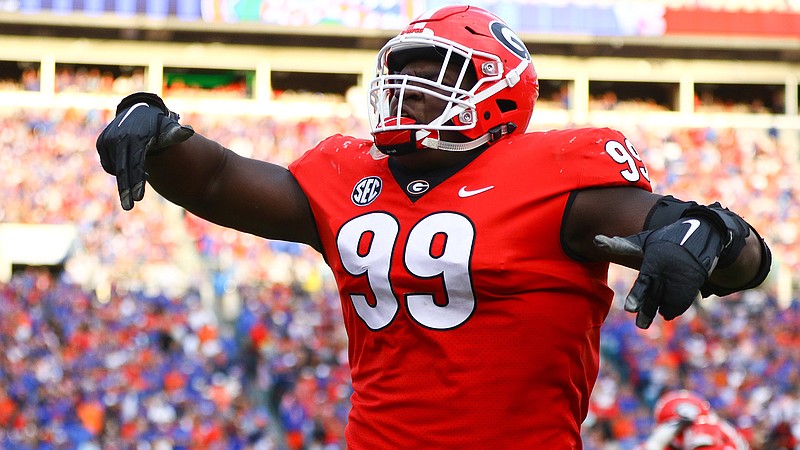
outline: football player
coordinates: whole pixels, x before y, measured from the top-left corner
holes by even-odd
[[[243,157],[194,132],[153,93],[130,94],[117,106],[117,115],[98,138],[97,147],[104,170],[116,176],[122,207],[128,211],[144,196],[145,180],[167,199],[212,222],[262,237],[304,243],[320,252],[332,270],[338,285],[348,337],[353,394],[345,433],[349,449],[470,448],[580,449],[580,429],[598,371],[600,330],[614,296],[606,281],[610,261],[641,270],[624,305],[642,329],[648,327],[658,312],[668,321],[683,313],[699,295],[723,295],[760,285],[770,268],[770,254],[763,240],[742,218],[717,204],[704,205],[652,193],[648,171],[637,148],[622,133],[601,127],[526,133],[538,93],[538,79],[526,46],[501,18],[472,6],[445,6],[418,17],[379,51],[368,97],[373,140],[334,134],[286,167]]]
[[[749,450],[749,444],[733,425],[719,417],[712,409],[710,403],[697,393],[686,390],[668,391],[660,397],[654,408],[654,416],[656,425],[652,434],[644,444],[641,450]]]

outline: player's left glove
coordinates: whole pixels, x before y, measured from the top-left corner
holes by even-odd
[[[103,169],[110,174],[116,176],[121,205],[124,210],[132,209],[135,201],[143,199],[147,175],[145,168],[145,157],[162,151],[171,145],[184,141],[194,134],[193,128],[178,123],[179,117],[176,113],[169,111],[161,98],[154,94],[139,92],[125,97],[117,106],[115,119],[102,131],[97,140],[96,146]]]
[[[642,262],[638,276],[626,298],[624,307],[627,312],[636,312],[636,326],[645,329],[651,325],[657,311],[667,320],[671,320],[685,312],[699,296],[701,287],[705,284],[718,262],[720,254],[729,242],[729,238],[718,225],[706,217],[693,216],[682,218],[676,222],[658,229],[644,231],[634,235],[625,237],[610,237],[599,235],[595,237],[595,245],[617,255],[642,256]]]

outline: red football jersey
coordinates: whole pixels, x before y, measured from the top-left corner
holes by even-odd
[[[594,128],[522,134],[501,139],[464,167],[433,187],[423,178],[399,184],[388,167],[388,159],[370,156],[371,141],[336,135],[306,153],[289,167],[310,200],[326,258],[338,282],[348,336],[353,392],[346,436],[350,449],[399,448],[513,448],[580,449],[580,425],[587,413],[589,396],[598,372],[599,331],[614,295],[607,285],[607,263],[580,263],[567,256],[561,246],[560,229],[569,194],[576,189],[605,186],[632,186],[650,190],[647,171],[633,145],[618,131]],[[413,202],[405,192],[423,193]]]

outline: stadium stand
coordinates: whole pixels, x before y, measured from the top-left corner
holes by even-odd
[[[78,224],[80,242],[58,278],[32,269],[19,271],[2,288],[2,379],[5,386],[5,441],[11,447],[29,442],[91,442],[108,449],[138,440],[166,440],[179,447],[180,442],[222,442],[226,449],[236,441],[269,441],[283,435],[299,449],[319,441],[338,446],[347,409],[346,338],[341,327],[338,301],[326,268],[313,252],[292,244],[263,241],[177,213],[151,193],[148,204],[121,217],[112,180],[98,166],[92,144],[106,117],[101,111],[20,112],[0,120],[0,142],[8,175],[0,181],[3,222]],[[649,430],[649,410],[660,391],[687,385],[707,395],[719,410],[748,431],[753,443],[765,443],[782,424],[798,425],[800,303],[780,304],[774,287],[704,302],[690,315],[647,331],[636,330],[628,315],[615,308],[605,325],[604,362],[586,429],[587,448],[606,448],[595,441],[616,442],[625,449]],[[729,129],[665,129],[662,135],[649,128],[630,133],[646,156],[655,183],[697,198],[720,198],[757,222],[783,263],[797,269],[796,223],[798,188],[792,181],[799,164],[767,133],[742,133]],[[286,162],[333,130],[354,126],[359,119],[283,121],[272,118],[205,119],[190,115],[186,118],[204,133],[256,157]],[[180,235],[189,236],[198,271],[184,284],[201,287],[200,278],[209,279],[215,300],[237,298],[238,308],[204,303],[195,288],[180,294],[163,292],[164,267],[177,274],[183,265]],[[630,274],[616,273],[611,283],[621,296],[628,290]],[[54,376],[66,387],[55,389],[48,383]],[[197,402],[200,407],[186,408],[187,402]]]
[[[367,136],[360,101],[373,54],[366,37],[362,48],[348,49],[207,44],[155,41],[127,42],[0,35],[0,224],[70,224],[79,231],[64,260],[46,269],[6,259],[0,247],[0,289],[0,448],[161,449],[342,449],[349,394],[346,338],[332,278],[317,254],[303,246],[261,240],[198,220],[149,192],[142,206],[124,214],[119,207],[114,180],[101,170],[93,145],[120,94],[142,89],[158,92],[197,130],[242,154],[286,165],[325,136],[338,132]],[[665,389],[690,388],[704,394],[721,414],[744,431],[754,449],[796,449],[800,435],[800,229],[800,133],[797,64],[788,52],[784,60],[769,60],[774,51],[752,61],[753,51],[743,52],[744,61],[691,59],[698,49],[676,50],[665,58],[639,58],[640,46],[570,44],[584,59],[558,53],[557,43],[536,59],[542,80],[542,97],[534,117],[535,127],[544,129],[590,123],[622,129],[642,153],[656,189],[731,206],[761,231],[775,253],[774,273],[762,289],[701,301],[682,318],[639,331],[620,304],[632,281],[632,272],[615,268],[609,282],[618,295],[604,327],[601,370],[583,432],[586,450],[631,450],[652,431],[652,404]],[[341,86],[330,87],[308,74],[326,72]],[[185,88],[188,79],[220,84]],[[768,12],[773,2],[761,1],[759,8]]]

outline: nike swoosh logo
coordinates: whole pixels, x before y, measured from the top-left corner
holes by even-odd
[[[472,190],[468,190],[466,186],[464,186],[459,190],[458,195],[459,197],[464,198],[476,195],[485,192],[494,188],[494,186],[490,186],[478,189]]]
[[[682,222],[684,224],[689,224],[689,229],[681,241],[679,245],[683,245],[694,232],[698,229],[700,225],[700,221],[696,219],[689,219]]]
[[[128,110],[118,124],[119,128],[122,124],[128,117],[133,111],[135,109],[140,106],[144,106],[148,107],[149,106],[147,103],[141,102],[136,104],[135,104],[131,107]]]

